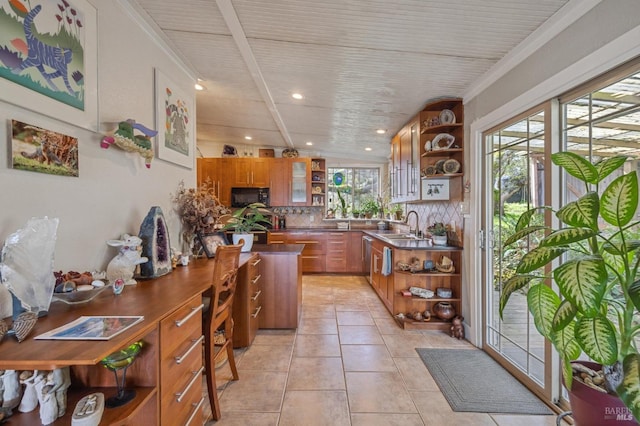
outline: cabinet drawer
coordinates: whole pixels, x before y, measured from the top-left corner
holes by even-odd
[[[161,351],[162,357],[166,354],[172,354],[176,351],[177,347],[183,344],[187,336],[198,335],[202,335],[202,301],[200,296],[196,296],[180,308],[163,320],[160,325]]]
[[[302,263],[302,272],[325,272],[325,255],[304,255],[304,253],[301,257]]]
[[[204,368],[202,364],[201,347],[200,345],[199,350],[200,357],[187,357],[181,367],[181,373],[175,376],[168,374],[163,370],[163,385],[161,388],[161,401],[162,419],[165,424],[178,425],[184,425],[203,396],[203,376]]]

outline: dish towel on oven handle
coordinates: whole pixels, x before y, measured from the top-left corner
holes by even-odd
[[[383,250],[383,255],[382,266],[381,271],[384,276],[389,276],[392,272],[392,251],[389,247],[384,247]]]

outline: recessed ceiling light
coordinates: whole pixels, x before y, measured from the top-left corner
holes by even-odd
[[[370,147],[365,147],[365,151],[372,151],[372,148]]]
[[[303,95],[300,93],[294,93],[291,95],[293,99],[299,100],[303,99]]]
[[[200,91],[206,90],[204,89],[206,88],[202,85],[198,83],[194,84],[194,86],[195,90]]]
[[[247,135],[246,137],[245,135],[245,139],[248,140],[252,140],[252,137]]]
[[[309,141],[307,141],[306,144],[308,146],[312,146],[313,144],[313,142]]]
[[[381,134],[385,134],[386,132],[386,130],[384,129],[378,129],[377,128],[376,133]]]

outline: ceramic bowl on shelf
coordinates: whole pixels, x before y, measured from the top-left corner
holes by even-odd
[[[436,293],[439,298],[451,298],[452,296],[452,290],[448,288],[444,288],[440,287],[438,288],[436,288]]]

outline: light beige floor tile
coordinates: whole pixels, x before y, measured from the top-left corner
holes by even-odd
[[[351,425],[354,426],[425,426],[419,414],[396,414],[374,413],[353,413],[351,416]]]
[[[426,426],[458,426],[462,425],[485,426],[495,426],[495,423],[489,414],[483,413],[453,412],[443,395],[439,392],[410,392],[411,397],[424,420]]]
[[[279,413],[258,413],[236,412],[228,412],[226,411],[222,413],[222,418],[215,422],[211,420],[206,423],[205,426],[245,426],[249,425],[254,426],[278,426]]]
[[[439,391],[439,388],[426,367],[420,358],[400,358],[393,358],[393,359],[405,382],[406,388],[410,391]]]
[[[298,330],[298,335],[307,334],[337,334],[337,324],[335,319],[319,318],[302,318],[299,325]]]
[[[350,421],[346,393],[343,391],[287,391],[285,395],[284,401],[279,423],[279,426],[324,426],[328,425],[337,426],[350,426]]]
[[[310,304],[304,305],[303,303],[302,310],[302,318],[336,318],[336,312],[334,304],[322,305],[316,305]]]
[[[392,358],[385,345],[342,345],[342,356],[345,371],[367,371],[394,372],[398,371]]]
[[[369,312],[368,305],[364,302],[356,303],[350,302],[355,296],[349,296],[342,299],[337,296],[335,301],[336,305],[336,311],[340,312],[341,311],[350,311],[365,312]]]
[[[308,334],[306,335],[298,335],[294,347],[294,357],[330,357],[341,356],[341,352],[338,335],[324,334]]]
[[[546,416],[534,415],[524,415],[502,414],[492,414],[491,416],[496,424],[499,426],[555,426],[557,416],[553,415]],[[569,425],[563,421],[562,425]]]
[[[256,412],[280,412],[287,377],[287,373],[277,372],[267,372],[251,370],[245,370],[240,372],[240,380],[229,383],[224,390],[220,398],[220,403],[222,408],[222,412],[229,411]]]
[[[431,346],[427,338],[421,334],[383,334],[382,336],[385,343],[393,357],[417,357],[419,356],[415,349],[418,348],[430,348]]]
[[[294,357],[290,369],[287,384],[287,390],[346,390],[342,360],[340,357]]]
[[[338,325],[375,325],[375,324],[371,315],[368,311],[337,311],[337,321]]]
[[[455,338],[452,338],[448,332],[435,330],[430,330],[428,331],[421,331],[420,333],[425,336],[428,340],[431,348],[448,348],[463,349],[465,348],[474,349],[476,348],[466,340],[459,340]]]
[[[258,331],[252,345],[262,345],[260,344],[269,345],[293,345],[297,331],[293,330],[286,329],[284,330],[258,330]]]
[[[399,327],[397,323],[393,318],[388,316],[389,317],[384,317],[380,318],[378,317],[374,317],[374,322],[378,328],[381,334],[417,334],[413,331],[408,331],[403,329]]]
[[[238,370],[284,371],[288,371],[293,347],[289,345],[285,346],[269,345],[252,345],[245,353],[241,361],[236,362]]]
[[[406,389],[399,373],[381,372],[346,372],[347,391],[351,413],[416,413],[417,410]]]
[[[338,331],[341,344],[385,344],[376,326],[341,325],[338,325]]]

